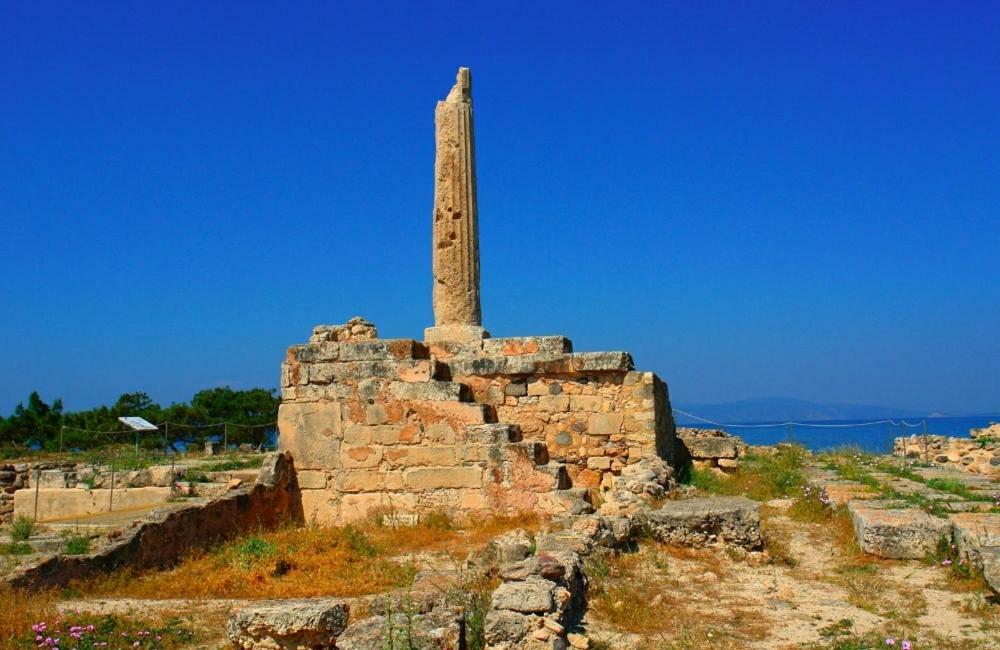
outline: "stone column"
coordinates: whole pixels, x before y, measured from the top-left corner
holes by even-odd
[[[435,188],[433,216],[433,299],[435,327],[425,329],[425,339],[430,342],[441,341],[470,341],[488,336],[481,324],[478,223],[474,142],[470,70],[463,67],[458,70],[456,82],[445,100],[438,102],[435,113],[436,135]]]

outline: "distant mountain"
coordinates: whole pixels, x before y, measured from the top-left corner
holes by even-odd
[[[783,422],[788,421],[847,420],[916,417],[921,415],[912,411],[882,406],[841,403],[815,402],[803,400],[783,398],[759,398],[714,404],[676,403],[673,407],[700,417],[723,423]],[[677,424],[697,424],[698,421],[678,413],[676,417]]]

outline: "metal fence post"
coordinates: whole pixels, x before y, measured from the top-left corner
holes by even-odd
[[[63,425],[60,429],[59,452],[62,453],[64,449],[64,437],[65,425]]]
[[[38,509],[39,493],[40,483],[41,467],[36,467],[35,489],[34,506],[33,520],[37,522],[38,518],[37,513]]]
[[[929,462],[929,445],[927,427],[926,419],[922,419],[924,444],[925,456],[925,462]]]
[[[109,512],[113,511],[113,498],[115,478],[115,466],[117,455],[117,450],[114,450],[112,454],[111,467],[111,480],[109,496]]]
[[[790,444],[794,444],[794,430],[792,421],[787,423],[789,436],[788,439]]]
[[[224,421],[223,426],[224,430],[223,451],[222,449],[224,455],[227,452],[228,448],[228,425]]]

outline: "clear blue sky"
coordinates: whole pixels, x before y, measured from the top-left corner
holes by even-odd
[[[184,399],[208,385],[275,386],[284,348],[307,338],[312,326],[364,314],[388,337],[419,337],[432,322],[430,260],[434,103],[447,93],[459,64],[472,67],[476,107],[484,321],[494,335],[567,334],[579,349],[626,349],[669,382],[675,402],[711,402],[768,396],[881,404],[922,410],[1000,411],[1000,7],[994,3],[851,2],[719,3],[502,3],[10,2],[0,5],[0,256],[0,412],[7,413],[34,388],[77,409],[111,401],[124,391],[145,390],[162,403]]]

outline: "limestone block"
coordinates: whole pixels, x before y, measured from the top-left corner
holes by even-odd
[[[623,415],[616,413],[600,413],[591,415],[588,419],[587,430],[588,434],[595,435],[609,435],[621,433],[623,422]]]
[[[511,356],[530,354],[560,354],[572,352],[572,344],[568,338],[561,336],[530,336],[526,337],[511,337],[486,339],[483,343],[483,353],[490,356],[498,355]]]
[[[523,613],[547,613],[555,611],[554,591],[556,586],[553,582],[534,576],[529,576],[525,581],[507,582],[502,584],[493,592],[491,604],[492,609],[513,611]]]
[[[378,339],[374,340],[340,343],[340,361],[396,360],[407,359],[429,359],[429,352],[422,342],[410,339]]]
[[[340,440],[343,435],[341,405],[337,402],[309,402],[307,403],[284,403],[279,406],[278,417],[279,436],[278,441],[279,451],[287,451],[291,453],[298,469],[339,468],[340,448]]]
[[[738,456],[738,448],[736,439],[727,437],[683,437],[682,439],[685,446],[693,459],[709,459],[720,458],[733,459]]]
[[[508,383],[504,391],[505,396],[514,397],[519,397],[527,395],[527,384],[523,381],[513,381]]]
[[[428,381],[434,377],[437,373],[437,362],[432,359],[424,359],[420,360],[414,360],[399,364],[398,375],[400,381],[409,382],[421,382]]]
[[[383,457],[391,467],[438,466],[448,466],[457,464],[455,447],[429,447],[408,445],[385,449]]]
[[[879,500],[851,500],[847,506],[852,519],[856,536],[863,551],[881,557],[897,559],[920,559],[935,550],[939,540],[943,537],[950,539],[952,535],[952,524],[949,520],[931,516],[917,509],[907,508],[893,508],[891,502]]]
[[[709,497],[670,501],[659,510],[646,513],[646,524],[655,539],[668,544],[699,545],[720,541],[753,549],[761,547],[759,503],[743,497]]]
[[[338,488],[344,492],[368,492],[397,491],[403,488],[402,474],[398,472],[382,472],[374,470],[350,470],[339,472],[337,476]]]
[[[321,525],[336,525],[340,523],[339,506],[339,494],[331,490],[302,489],[300,495],[304,519],[306,523]]]
[[[492,423],[490,424],[472,425],[464,428],[464,433],[463,438],[466,443],[471,444],[485,445],[502,444],[520,439],[519,428],[515,425],[503,423]]]
[[[398,605],[396,614],[385,613],[359,620],[351,624],[337,640],[336,649],[341,650],[373,650],[392,647],[406,647],[430,650],[452,650],[465,647],[463,630],[465,626],[463,610],[457,608],[438,606],[429,612],[423,613],[397,612],[404,607]],[[388,632],[391,628],[394,641],[390,642]]]
[[[325,489],[328,477],[326,471],[306,470],[297,471],[297,482],[300,489]]]
[[[455,444],[457,437],[455,429],[445,422],[437,422],[426,427],[423,432],[421,439],[425,444],[451,445]]]
[[[404,480],[407,486],[415,490],[431,490],[445,488],[476,488],[482,486],[482,469],[478,467],[445,467],[443,468],[415,468],[406,470],[404,474]]]
[[[245,650],[269,649],[296,650],[303,648],[333,647],[337,638],[347,627],[349,607],[345,601],[329,599],[300,599],[295,600],[259,601],[237,611],[230,617],[227,628],[228,637],[233,646]]]
[[[111,495],[109,489],[97,489],[91,490],[72,488],[39,488],[38,493],[37,521],[42,522],[86,516],[109,511]],[[113,501],[113,510],[121,510],[145,508],[166,504],[171,496],[171,487],[139,487],[114,490]],[[35,518],[35,489],[14,492],[14,517],[22,517]]]
[[[1000,547],[1000,513],[986,513],[970,512],[952,514],[948,517],[953,524],[954,541],[960,553],[970,558],[977,565],[981,564],[980,552],[983,547]]]
[[[411,382],[392,382],[389,386],[389,395],[390,399],[407,401],[412,400],[435,401],[461,401],[465,387],[460,382],[432,381],[415,383]]]
[[[575,353],[571,355],[572,372],[627,372],[635,369],[631,355],[626,352],[586,352],[584,353]]]
[[[610,457],[602,456],[592,456],[587,459],[587,468],[593,470],[609,470],[611,466],[612,460]]]
[[[538,398],[538,409],[542,411],[559,412],[567,412],[570,408],[570,397],[565,395],[545,395]]]
[[[595,395],[572,395],[570,399],[569,407],[571,411],[577,411],[598,412],[602,410],[603,402],[603,398]]]
[[[369,516],[376,509],[392,512],[413,512],[416,508],[417,496],[411,493],[404,493],[373,492],[371,493],[360,493],[344,494],[341,499],[339,523],[349,523],[362,520]]]
[[[382,457],[382,447],[374,445],[366,445],[362,446],[344,446],[339,466],[346,468],[366,468],[377,467],[381,461]]]

